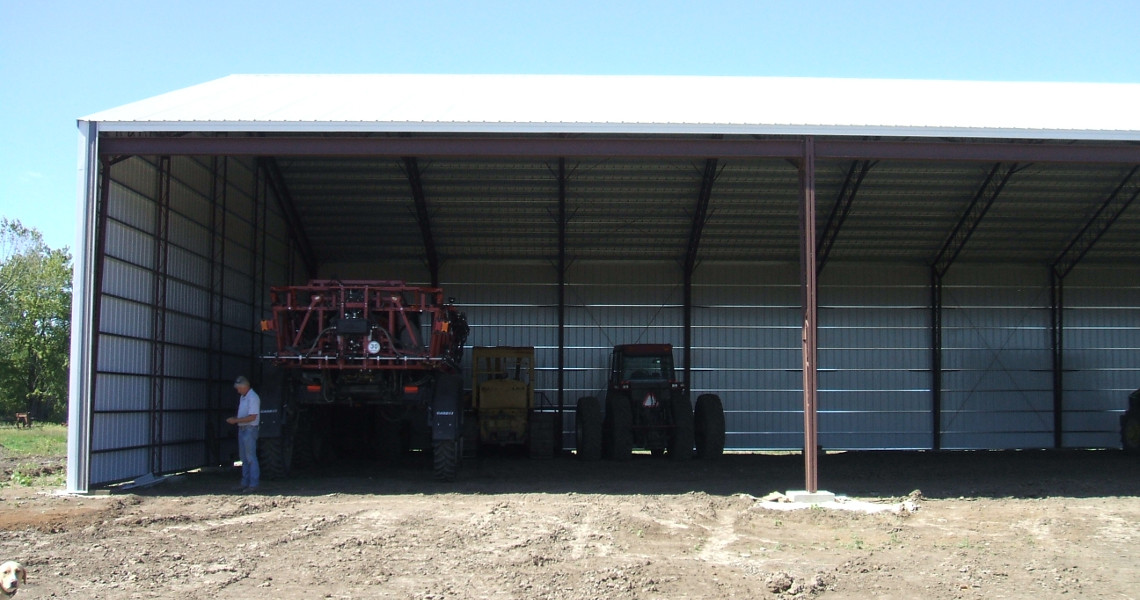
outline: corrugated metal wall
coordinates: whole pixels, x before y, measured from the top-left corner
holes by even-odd
[[[224,461],[232,452],[232,434],[223,419],[235,407],[230,382],[239,372],[260,375],[264,336],[256,332],[256,324],[266,311],[268,282],[288,280],[291,261],[284,224],[274,202],[265,200],[265,186],[258,185],[253,160],[135,157],[110,166],[105,209],[105,223],[92,421],[91,484],[132,479],[144,474],[174,472]]]
[[[899,449],[933,447],[930,271],[923,266],[879,264],[832,264],[821,277],[819,382],[820,444],[827,449]],[[946,449],[1051,447],[1053,415],[1049,291],[1044,267],[957,265],[944,280],[941,446]],[[692,394],[719,393],[726,409],[727,447],[742,450],[801,449],[803,416],[798,265],[711,263],[700,266],[694,278]],[[573,406],[580,396],[602,394],[610,346],[617,343],[666,342],[676,345],[675,358],[681,366],[683,340],[680,273],[676,263],[576,263],[568,274],[565,391],[567,447],[573,446]],[[1140,371],[1140,313],[1132,300],[1136,273],[1107,269],[1076,270],[1066,285],[1065,446],[1114,448],[1119,442],[1117,419]],[[442,270],[443,288],[467,314],[472,327],[469,345],[535,345],[539,367],[538,389],[557,401],[557,276],[552,264],[448,262]],[[333,270],[354,277],[401,278],[424,283],[425,269],[419,264],[336,265]]]
[[[1047,270],[1043,267],[1001,266],[966,268],[958,265],[946,275],[943,287],[943,384],[941,424],[943,449],[970,449],[1035,448],[1053,446],[1053,400],[1050,299]]]
[[[237,373],[251,374],[271,394],[273,374],[256,357],[268,350],[269,338],[256,332],[256,323],[268,313],[268,286],[297,280],[296,254],[277,206],[252,160],[131,159],[112,166],[108,197],[92,435],[91,483],[98,484],[223,462],[233,457],[232,431],[222,422],[235,406],[230,382]],[[930,448],[933,440],[929,270],[921,266],[833,264],[820,277],[820,444],[831,449]],[[950,270],[943,282],[942,448],[1025,448],[1053,446],[1053,400],[1048,276],[1044,267],[960,265]],[[699,266],[694,279],[692,390],[720,394],[725,404],[729,449],[797,449],[803,446],[798,266],[784,263],[710,263]],[[619,343],[672,343],[680,366],[683,310],[680,265],[672,262],[573,262],[567,273],[566,300],[565,445],[573,445],[573,407],[579,396],[603,394],[610,347]],[[1135,300],[1135,271],[1077,268],[1066,283],[1064,444],[1068,446],[1109,447],[1118,445],[1117,418],[1137,374],[1140,319]],[[536,346],[539,367],[538,390],[557,403],[558,294],[556,270],[550,263],[450,262],[443,263],[441,286],[467,314],[472,327],[469,345]],[[324,265],[322,277],[402,279],[422,285],[428,277],[422,263]]]
[[[1127,396],[1140,386],[1140,284],[1140,268],[1079,266],[1064,281],[1064,380],[1063,445],[1067,447],[1116,447],[1120,446],[1119,417],[1127,405]]]
[[[833,264],[827,267],[820,281],[819,322],[819,444],[830,449],[930,448],[932,442],[931,343],[929,270],[922,267],[884,264],[862,265]]]

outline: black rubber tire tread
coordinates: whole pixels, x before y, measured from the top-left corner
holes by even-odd
[[[668,455],[672,460],[681,461],[687,461],[693,457],[694,445],[694,431],[693,408],[687,398],[682,398],[675,402],[671,402],[670,408],[672,412],[674,423],[674,430],[669,442]]]
[[[1123,450],[1131,454],[1140,454],[1140,414],[1136,413],[1132,411],[1128,411],[1121,419],[1121,438]]]
[[[716,394],[703,394],[698,397],[694,413],[694,420],[696,455],[700,459],[713,460],[722,456],[725,444],[725,418],[721,399]]]
[[[290,439],[283,437],[258,439],[257,451],[261,477],[269,480],[282,479],[289,477],[292,460],[292,444]]]
[[[600,403],[596,397],[588,396],[579,399],[576,408],[576,454],[580,460],[589,461],[597,461],[601,459],[602,451],[602,416]]]
[[[633,443],[632,416],[632,408],[628,397],[618,394],[607,399],[607,410],[610,415],[609,429],[608,433],[611,441],[610,458],[618,461],[627,461],[632,459]]]
[[[530,417],[528,424],[528,456],[533,459],[543,459],[552,458],[554,454],[555,429],[555,415],[551,413],[543,413],[533,412]]]
[[[433,461],[434,475],[437,480],[446,481],[454,481],[458,474],[459,462],[459,442],[456,440],[436,440],[433,444]]]

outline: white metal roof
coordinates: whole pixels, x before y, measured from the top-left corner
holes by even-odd
[[[86,116],[81,121],[98,123],[100,131],[572,133],[686,134],[772,134],[932,136],[1041,139],[1140,140],[1140,84],[1005,82],[672,76],[476,75],[363,74],[359,75],[233,75]]]

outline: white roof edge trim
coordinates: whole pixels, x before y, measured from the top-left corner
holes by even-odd
[[[1140,84],[671,76],[476,75],[231,75],[82,117],[101,124],[104,131],[398,132],[470,133],[772,134],[891,135],[1124,140],[1140,139]]]
[[[455,123],[301,122],[276,123],[258,122],[183,122],[113,121],[97,123],[99,132],[174,133],[429,133],[440,134],[626,134],[655,135],[808,135],[850,137],[874,136],[897,137],[937,137],[1101,141],[1140,141],[1140,130],[1082,130],[955,127],[781,125],[613,123]]]

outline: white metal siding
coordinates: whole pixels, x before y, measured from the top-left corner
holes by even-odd
[[[821,279],[819,309],[819,444],[828,449],[929,448],[932,442],[931,347],[929,270],[921,267],[883,264],[875,265],[836,264],[827,268]]]
[[[225,197],[212,200],[214,181],[211,164],[195,158],[177,157],[170,159],[169,200],[165,239],[160,239],[161,217],[158,200],[159,160],[152,157],[135,157],[111,166],[104,251],[92,419],[91,484],[98,484],[133,478],[147,473],[177,471],[204,465],[212,452],[232,453],[232,433],[221,422],[233,408],[232,378],[242,372],[256,379],[263,367],[255,357],[261,353],[266,336],[256,333],[256,323],[267,314],[267,285],[288,281],[291,261],[284,222],[273,199],[255,181],[253,160],[225,159]],[[165,251],[165,268],[155,261]]]
[[[1049,294],[1047,271],[1043,268],[1013,266],[970,267],[954,266],[943,281],[943,341],[942,448],[987,449],[1053,447],[1052,387]]]
[[[1080,266],[1067,277],[1064,284],[1064,375],[1063,444],[1067,447],[1116,447],[1120,445],[1119,418],[1126,408],[1128,395],[1140,386],[1140,285],[1140,268]]]

